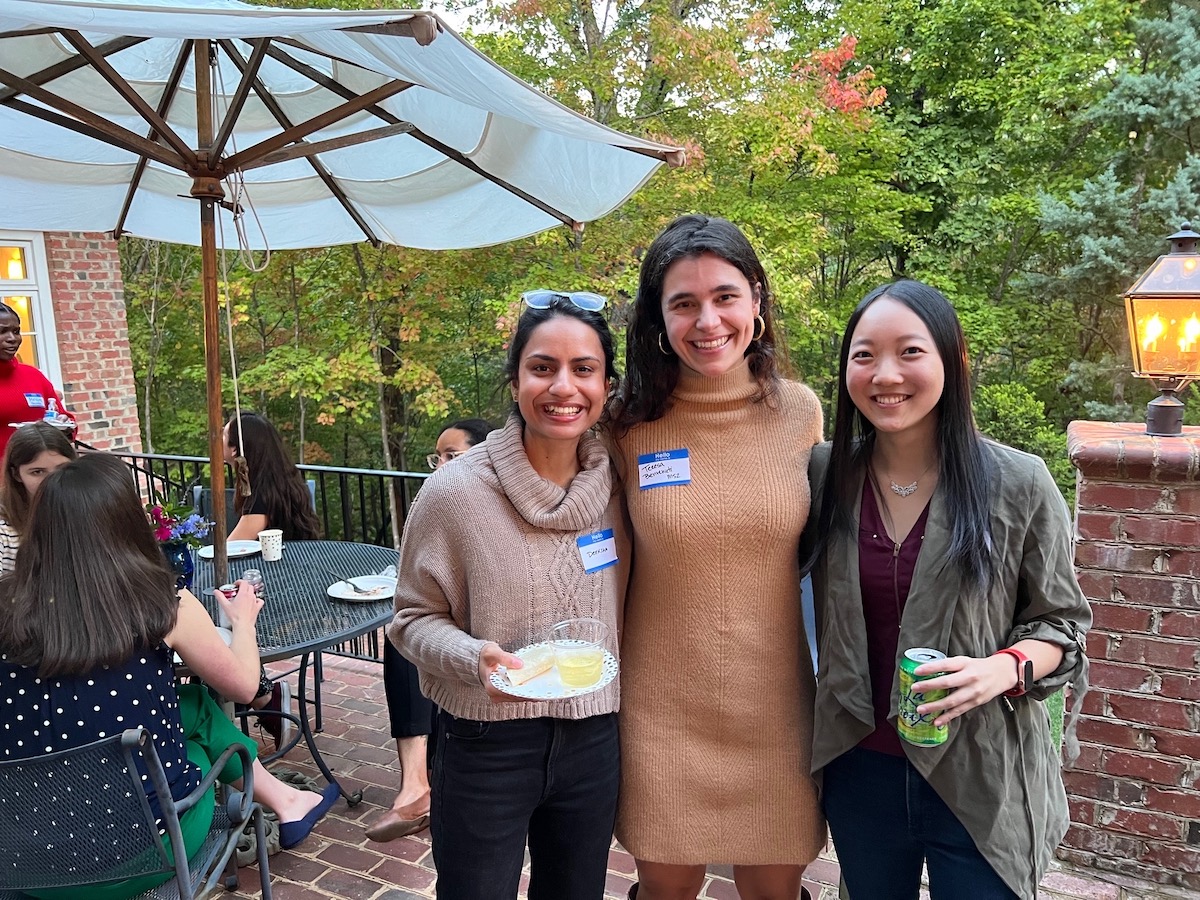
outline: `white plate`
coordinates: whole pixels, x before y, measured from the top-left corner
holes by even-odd
[[[327,593],[332,598],[349,601],[366,602],[376,602],[394,597],[397,584],[396,578],[376,575],[354,576],[349,580],[356,586],[370,593],[362,594],[356,592],[343,580],[328,586]]]
[[[41,423],[50,425],[61,430],[70,430],[75,427],[69,420],[57,421],[51,421],[43,419],[36,419],[23,422],[12,422],[8,423],[8,427],[16,428]]]
[[[605,650],[601,677],[595,684],[581,688],[566,687],[562,682],[556,666],[521,685],[514,685],[508,680],[506,671],[502,668],[496,672],[492,673],[489,680],[494,687],[507,694],[528,699],[545,700],[563,699],[592,693],[610,684],[616,677],[618,670],[617,660],[609,651]],[[519,655],[531,648],[527,647],[515,652]]]
[[[261,545],[259,541],[253,540],[236,540],[227,542],[227,558],[231,559],[249,556],[261,552]],[[197,555],[203,559],[212,559],[214,555],[214,547],[209,545],[198,548]]]

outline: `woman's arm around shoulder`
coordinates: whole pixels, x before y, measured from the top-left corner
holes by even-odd
[[[227,600],[219,591],[214,592],[218,603],[225,611],[231,622],[232,639],[228,646],[201,603],[190,591],[182,590],[179,595],[179,612],[175,625],[164,641],[175,651],[186,666],[206,683],[228,699],[248,703],[256,694],[261,673],[255,630],[255,621],[263,602],[246,582],[237,581],[238,592],[233,600]]]

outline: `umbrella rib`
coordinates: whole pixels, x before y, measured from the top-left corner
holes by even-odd
[[[96,71],[147,123],[175,152],[191,166],[198,164],[195,152],[147,102],[133,88],[79,32],[70,30],[63,30],[62,35],[93,67]]]
[[[359,144],[411,132],[414,127],[411,123],[403,122],[397,124],[383,126],[378,128],[317,142],[298,142],[287,148],[270,153],[244,164],[240,167],[243,171],[263,166],[276,164],[294,159],[302,158]]]
[[[38,85],[42,85],[86,66],[89,62],[79,54],[27,76],[28,80]],[[95,51],[104,56],[108,56],[143,42],[148,38],[140,37],[122,37],[99,46]],[[20,93],[14,89],[0,90],[0,102],[4,102]]]
[[[176,95],[192,51],[193,41],[188,39],[181,43],[180,50],[164,88],[157,110],[158,114],[165,118]],[[114,238],[119,237],[124,231],[124,225],[148,163],[147,158],[142,156],[138,160],[130,180],[122,208],[113,231]],[[156,132],[152,130],[147,137],[152,140]]]
[[[414,128],[410,133],[412,137],[439,151],[452,160],[469,169],[488,181],[510,192],[554,218],[574,228],[578,223],[572,217],[552,207],[535,197],[487,172],[463,154]],[[275,46],[270,52],[272,58],[313,80],[320,85],[346,99],[357,98],[358,94],[348,87],[305,64],[290,58]],[[405,121],[380,106],[370,106],[365,110],[390,124],[400,124]]]
[[[16,99],[8,99],[3,105],[131,153],[137,156],[144,156],[181,171],[186,171],[185,161],[166,148],[110,123],[70,103],[38,89],[38,93],[51,97],[50,105],[62,104],[71,115],[65,115]],[[32,94],[31,89],[36,89],[35,85],[19,84],[24,80],[0,68],[0,82],[20,85],[21,93]]]
[[[320,161],[308,156],[307,161],[332,195],[373,245],[379,246],[381,242],[378,237]],[[293,128],[286,114],[270,92],[266,90],[256,75],[253,80],[260,100],[272,114],[286,134]],[[241,69],[246,63],[231,44],[223,47],[232,61]],[[226,161],[227,166],[234,157],[230,157]],[[254,160],[247,160],[245,164],[250,165]],[[265,152],[259,156],[266,156]]]
[[[224,120],[210,150],[210,159],[218,159],[232,134],[235,124],[254,86],[258,81],[258,74],[270,44],[269,38],[253,41],[253,50],[248,62],[243,63],[238,53],[238,64],[242,77],[237,90],[225,114]],[[232,44],[228,41],[217,42],[229,53]]]

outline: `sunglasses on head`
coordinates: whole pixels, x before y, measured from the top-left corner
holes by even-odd
[[[576,307],[586,311],[598,312],[606,306],[607,301],[605,297],[594,293],[581,291],[571,292],[562,292],[544,289],[524,292],[522,298],[526,305],[535,309],[550,309],[556,302],[565,301],[570,303]]]

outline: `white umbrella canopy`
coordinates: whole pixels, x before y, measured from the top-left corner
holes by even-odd
[[[422,11],[285,10],[251,6],[231,0],[0,0],[0,227],[47,231],[101,231],[201,246],[217,569],[225,572],[224,472],[221,463],[221,401],[216,278],[217,247],[245,246],[278,250],[365,241],[430,249],[478,247],[513,240],[562,224],[576,228],[617,208],[663,163],[682,164],[682,151],[606,128],[561,106],[477,52],[433,13]]]

